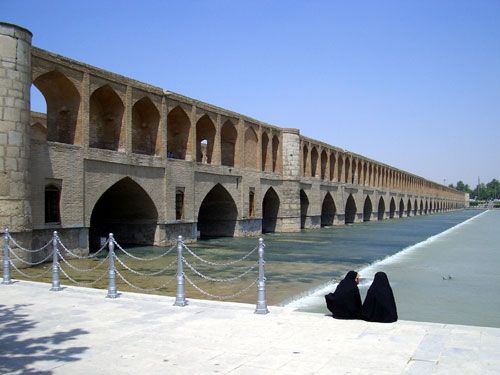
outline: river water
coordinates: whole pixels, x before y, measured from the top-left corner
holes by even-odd
[[[268,304],[273,305],[286,305],[304,311],[327,314],[323,296],[334,289],[337,282],[351,269],[359,271],[363,278],[360,288],[363,298],[375,272],[382,270],[387,273],[394,291],[400,319],[500,327],[500,294],[496,288],[500,283],[500,250],[497,231],[500,226],[500,211],[462,210],[451,212],[303,231],[299,233],[264,234]],[[153,273],[172,264],[171,270],[162,275],[145,277],[129,272],[118,262],[118,269],[130,283],[142,288],[155,288],[167,284],[153,293],[175,296],[175,251],[160,259],[149,262],[138,261],[118,252],[121,261],[134,270],[144,273]],[[257,238],[219,238],[188,245],[190,249],[203,258],[218,263],[231,261],[242,257],[257,245]],[[232,282],[217,282],[201,278],[186,267],[186,273],[198,288],[186,283],[187,298],[206,298],[200,289],[215,295],[231,295],[245,288],[255,280],[255,270]],[[185,252],[184,256],[201,274],[220,279],[230,278],[255,265],[255,252],[246,260],[228,268],[207,265]],[[105,274],[105,268],[82,274],[62,265],[71,276],[79,282],[90,282]],[[137,257],[150,257],[164,252],[165,248],[151,247],[125,248]],[[256,286],[251,286],[246,292],[228,300],[252,303],[256,303]],[[93,268],[98,261],[71,260],[71,264],[79,269]],[[141,291],[118,279],[118,290]],[[107,288],[106,277],[92,285],[99,288]]]

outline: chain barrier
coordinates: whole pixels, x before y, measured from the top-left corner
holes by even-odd
[[[202,294],[208,297],[213,298],[220,300],[225,300],[238,297],[239,296],[243,294],[247,291],[253,286],[257,283],[258,279],[255,279],[251,284],[237,292],[233,294],[229,295],[218,295],[212,294],[204,290],[195,284],[188,276],[184,275],[184,277],[188,282],[194,288]]]
[[[36,279],[44,277],[52,270],[52,291],[57,291],[61,289],[59,272],[71,283],[82,286],[93,286],[108,276],[108,292],[106,297],[115,299],[119,296],[116,285],[116,276],[129,287],[142,292],[152,292],[164,289],[176,279],[176,297],[174,305],[179,306],[186,306],[185,281],[189,283],[193,288],[203,295],[218,300],[226,300],[239,297],[257,284],[257,303],[255,313],[260,314],[267,314],[266,279],[264,275],[264,243],[261,238],[257,246],[240,258],[227,262],[213,262],[198,255],[184,244],[182,236],[178,236],[176,244],[158,256],[150,257],[138,257],[123,249],[110,233],[106,241],[99,250],[91,255],[84,256],[78,255],[75,251],[68,249],[60,239],[57,232],[53,232],[52,240],[40,248],[33,250],[25,249],[14,240],[6,228],[3,234],[4,243],[3,250],[3,284],[10,284],[10,267],[27,279]],[[220,295],[211,293],[199,286],[190,278],[185,273],[183,269],[184,265],[195,275],[208,282],[229,283],[242,279],[258,269],[258,276],[248,285],[233,294]],[[126,262],[118,257],[115,252],[115,247],[126,256],[137,261],[146,262],[157,260],[166,256],[177,249],[177,257],[166,266],[156,271],[148,272],[142,272],[129,266]],[[246,260],[258,250],[258,260],[251,262],[248,267],[240,267],[236,276],[228,277],[213,277],[201,272],[196,266],[229,267]],[[150,288],[143,288],[133,283],[124,275],[124,270],[140,277],[153,277],[160,276],[173,268],[177,262],[177,273],[159,286]],[[86,282],[76,280],[62,266],[67,267],[73,271],[86,274],[95,271],[107,263],[107,270],[97,277],[97,279]],[[52,243],[52,248],[48,255],[40,261],[32,262],[25,260],[12,249],[10,242],[18,249],[32,254],[47,249]],[[78,259],[91,260],[97,261],[97,256],[107,249],[108,253],[106,257],[100,260],[93,266],[89,268],[81,268],[71,263],[64,255]],[[52,257],[52,265],[41,273],[31,274],[21,271],[14,261],[30,266],[35,266],[48,262]],[[190,263],[183,255],[183,249],[195,258],[196,262]],[[121,267],[120,271],[116,268],[116,263]],[[9,259],[11,254],[14,259]],[[197,261],[202,262],[196,265]]]
[[[23,247],[15,241],[13,237],[12,237],[9,232],[9,238],[12,242],[15,248],[17,248],[25,252],[30,253],[36,253],[41,251],[45,249],[52,244],[52,239],[43,246],[40,248],[32,250]],[[13,250],[12,247],[11,250]]]
[[[161,270],[150,273],[143,273],[133,269],[117,257],[116,256],[116,261],[124,268],[130,272],[136,275],[145,277],[150,276],[157,276],[166,271],[167,270],[172,269],[172,267],[177,261],[177,259],[173,260],[171,263]]]
[[[94,271],[105,263],[109,258],[109,256],[106,256],[106,258],[104,258],[94,267],[86,269],[82,269],[75,266],[70,263],[63,257],[59,251],[58,252],[60,258],[68,267],[75,271],[85,273]]]
[[[204,259],[196,254],[191,250],[183,243],[183,248],[187,250],[192,256],[203,263],[214,266],[220,267],[224,267],[236,264],[246,259],[255,252],[258,248],[257,246],[248,253],[241,258],[231,262],[223,263],[212,262]]]
[[[95,285],[96,283],[100,281],[107,275],[106,271],[101,274],[96,280],[88,282],[77,281],[74,279],[59,265],[59,268],[61,272],[68,280],[76,285],[86,287]]]
[[[43,260],[35,262],[30,262],[23,259],[16,254],[16,252],[11,249],[10,250],[10,254],[13,255],[16,260],[24,264],[31,266],[39,265],[46,262],[52,257],[52,252],[49,253]]]
[[[135,256],[124,249],[114,240],[113,239],[114,245],[126,255],[133,259],[141,261],[150,261],[159,259],[169,254],[175,247],[176,246],[173,246],[165,252],[162,254],[154,257],[148,258],[143,258]]]
[[[41,273],[33,275],[28,274],[22,271],[11,261],[10,264],[15,271],[21,275],[29,279],[33,279],[31,280],[43,278],[46,275],[51,271],[51,267],[49,267],[44,271]]]
[[[158,287],[150,288],[143,288],[135,285],[129,281],[118,271],[116,271],[116,273],[121,280],[130,287],[137,290],[147,292],[157,291],[168,286],[171,282],[175,280],[175,277],[173,277],[169,278],[167,282]]]
[[[107,239],[105,243],[100,249],[93,253],[88,255],[89,256],[81,256],[77,254],[73,251],[67,248],[59,238],[58,239],[58,245],[60,245],[65,252],[69,254],[73,257],[79,259],[91,259],[96,257],[107,247],[109,239]]]
[[[243,277],[253,270],[258,266],[258,265],[257,261],[255,264],[239,275],[229,278],[213,278],[209,276],[207,276],[203,274],[196,269],[183,257],[182,259],[185,265],[194,273],[203,279],[210,281],[217,282],[229,282],[237,280]]]

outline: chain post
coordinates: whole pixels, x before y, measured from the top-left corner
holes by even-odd
[[[62,289],[60,285],[59,265],[58,260],[58,250],[57,246],[58,242],[58,235],[57,231],[53,231],[52,244],[52,248],[53,246],[52,254],[53,258],[52,263],[52,286],[50,290],[53,291],[59,291]]]
[[[257,297],[257,301],[255,313],[258,314],[265,314],[269,313],[267,306],[267,301],[266,282],[264,264],[265,264],[264,257],[264,248],[265,246],[263,238],[259,238],[258,252],[259,256],[259,261],[258,259],[259,267],[258,286],[257,290],[258,292]]]
[[[108,289],[107,298],[117,298],[118,296],[116,285],[116,279],[115,258],[114,247],[115,245],[114,240],[113,233],[110,233],[108,240],[109,255],[108,278]]]
[[[9,254],[10,248],[9,244],[10,236],[8,228],[5,228],[4,237],[3,235],[4,240],[3,257],[3,279],[2,284],[3,284],[7,285],[12,283],[11,279],[10,278],[10,263]]]
[[[183,242],[183,237],[178,235],[177,242],[178,263],[177,276],[176,297],[175,301],[174,306],[186,306],[187,304],[185,293],[185,282],[184,278],[182,254]]]

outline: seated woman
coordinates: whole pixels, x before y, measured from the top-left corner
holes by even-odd
[[[392,289],[389,283],[387,276],[384,272],[376,272],[373,282],[368,290],[365,300],[362,307],[362,318],[367,321],[376,322],[388,323],[397,321],[398,317],[395,301]]]
[[[360,293],[357,285],[359,281],[359,275],[354,271],[349,271],[343,280],[338,285],[335,291],[325,296],[327,307],[332,314],[333,317],[339,319],[359,319],[361,316],[361,306],[362,308]]]

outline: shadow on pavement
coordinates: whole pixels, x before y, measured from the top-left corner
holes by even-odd
[[[72,362],[80,360],[80,355],[86,351],[89,347],[68,347],[68,343],[80,335],[88,334],[90,332],[80,329],[74,329],[64,332],[56,332],[51,335],[38,337],[28,331],[36,329],[38,322],[32,319],[33,317],[23,312],[23,309],[27,308],[30,304],[17,304],[12,306],[8,306],[0,304],[0,374],[9,373],[36,374],[51,374],[50,369],[43,371],[43,367],[48,368],[63,364],[65,362]],[[46,364],[35,365],[35,363],[41,361],[51,361],[53,366]],[[63,346],[63,348],[56,348],[56,346]]]

